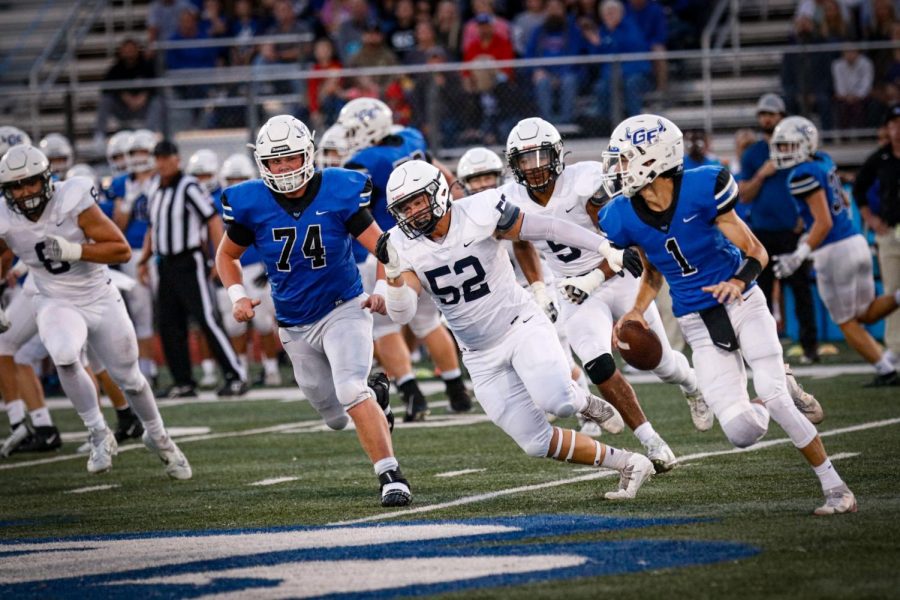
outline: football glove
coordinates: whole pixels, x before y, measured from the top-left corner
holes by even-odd
[[[623,252],[623,271],[619,271],[619,276],[624,276],[624,270],[626,270],[637,278],[641,277],[643,270],[643,263],[638,252],[632,248],[628,247]]]
[[[394,246],[389,242],[390,232],[384,232],[376,242],[375,253],[376,258],[384,265],[387,279],[395,279],[400,276],[403,270],[400,264],[399,257]]]
[[[557,283],[560,290],[570,302],[580,305],[596,288],[606,280],[606,276],[601,269],[595,269],[584,275],[562,279]]]
[[[82,244],[71,242],[60,236],[49,234],[45,240],[44,255],[48,260],[53,261],[71,262],[80,260],[82,255]]]
[[[544,281],[535,281],[530,286],[531,291],[537,303],[549,318],[551,322],[556,322],[559,316],[558,309],[553,299],[547,291]]]
[[[794,273],[803,263],[808,257],[811,252],[811,247],[804,242],[800,244],[794,252],[789,254],[782,254],[774,256],[773,272],[778,279],[783,279],[788,277]]]

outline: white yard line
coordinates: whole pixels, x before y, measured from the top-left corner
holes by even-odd
[[[299,477],[278,477],[274,478],[265,479],[248,484],[246,485],[255,486],[268,486],[299,480]]]
[[[858,452],[841,452],[843,453],[838,453],[834,455],[829,456],[831,461],[836,461],[855,457],[861,454]]]
[[[487,470],[486,468],[479,468],[477,469],[467,469],[447,472],[435,474],[434,477],[443,478],[449,478],[464,475],[483,472]]]
[[[78,488],[64,492],[68,494],[79,494],[92,492],[97,491],[103,491],[118,488],[121,486],[118,484],[105,484],[99,485]]]
[[[618,475],[615,471],[605,470],[598,470],[593,473],[566,479],[512,488],[465,497],[450,501],[356,519],[331,523],[331,527],[379,521],[442,510],[449,508],[491,500],[500,497],[610,477]],[[761,442],[748,448],[735,448],[727,450],[698,453],[680,456],[678,462],[683,463],[716,456],[754,452],[768,447],[791,443],[788,437]],[[885,419],[832,430],[820,432],[820,437],[825,437],[900,424],[900,418]]]

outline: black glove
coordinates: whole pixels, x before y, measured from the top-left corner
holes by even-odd
[[[267,272],[264,271],[253,280],[254,285],[258,287],[258,288],[262,288],[266,286],[268,282]]]
[[[378,239],[375,246],[375,257],[383,264],[387,264],[390,259],[388,253],[387,244],[391,233],[387,231],[381,234]]]
[[[624,250],[623,259],[623,268],[619,273],[619,275],[624,277],[624,272],[627,271],[637,278],[641,277],[643,270],[643,263],[638,252],[632,248],[629,247]]]

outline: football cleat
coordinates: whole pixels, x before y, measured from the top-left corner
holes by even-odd
[[[96,474],[108,471],[112,468],[112,457],[116,455],[118,450],[118,445],[112,431],[107,428],[103,439],[98,443],[91,442],[91,447],[87,465],[87,469],[89,473]]]
[[[89,434],[87,440],[79,446],[76,450],[76,454],[86,454],[90,452],[92,445],[90,440],[90,436]]]
[[[596,423],[587,419],[579,413],[575,415],[579,425],[578,432],[591,437],[598,438],[602,435],[602,428]]]
[[[272,371],[274,372],[266,373],[264,376],[263,382],[266,387],[280,387],[283,383],[281,373],[278,371]]]
[[[18,447],[17,451],[24,452],[45,452],[58,450],[62,445],[62,441],[60,433],[56,426],[39,426],[35,427],[31,435]]]
[[[383,507],[398,507],[410,505],[412,501],[412,496],[408,481],[404,478],[402,473],[399,468],[388,471],[379,475],[379,479],[381,486],[381,503]]]
[[[217,391],[217,397],[239,397],[245,395],[248,390],[248,386],[247,382],[239,379],[229,379]]]
[[[654,473],[654,466],[648,458],[638,453],[632,453],[628,460],[625,468],[620,473],[618,488],[615,492],[608,492],[604,495],[607,500],[625,500],[635,498],[636,494],[639,489]]]
[[[450,411],[458,413],[463,412],[469,412],[472,408],[472,401],[463,381],[462,376],[451,380],[445,381],[447,395],[449,400]]]
[[[713,427],[714,423],[714,415],[705,401],[702,394],[699,389],[691,395],[682,388],[682,392],[689,406],[692,420],[694,426],[699,432],[707,431]]]
[[[187,384],[189,385],[173,385],[164,393],[164,397],[169,399],[188,398],[197,398],[196,386]]]
[[[587,399],[588,403],[586,408],[580,412],[585,418],[598,424],[604,430],[613,434],[619,434],[624,428],[624,422],[618,410],[612,405],[598,396],[589,393]]]
[[[389,389],[390,385],[388,377],[383,373],[373,373],[368,380],[368,385],[375,393],[375,397],[376,401],[383,411],[388,423],[390,432],[393,431],[395,420],[394,415],[390,406]]]
[[[665,473],[673,469],[678,463],[677,459],[668,444],[657,434],[645,447],[647,451],[647,456],[652,463],[657,474]]]
[[[417,386],[410,391],[403,390],[403,399],[406,409],[403,420],[404,422],[423,421],[430,413],[426,399],[420,390]]]
[[[157,455],[165,466],[166,473],[170,478],[178,480],[187,480],[192,478],[192,469],[188,461],[185,456],[172,439],[167,437],[168,447],[163,447],[159,445],[150,436],[148,432],[144,432],[142,440],[146,448]]]
[[[874,388],[887,387],[900,386],[900,377],[896,371],[892,371],[892,372],[876,376],[873,380],[863,385],[864,388]]]
[[[213,388],[217,385],[219,380],[218,375],[214,372],[209,373],[205,373],[201,378],[198,385],[202,388]]]
[[[794,376],[789,365],[785,362],[785,370],[787,386],[788,391],[797,409],[813,424],[818,424],[822,422],[824,418],[824,413],[820,404],[814,396],[804,390]]]
[[[11,433],[6,439],[0,447],[0,455],[4,458],[8,457],[17,450],[20,445],[32,434],[26,423],[24,420],[11,426]]]
[[[128,439],[139,438],[144,431],[143,425],[137,416],[130,410],[125,411],[117,411],[118,422],[114,434],[118,443],[121,443]]]
[[[845,484],[840,486],[826,491],[825,494],[826,500],[825,504],[815,509],[814,514],[820,516],[857,512],[858,508],[857,502],[853,493]]]

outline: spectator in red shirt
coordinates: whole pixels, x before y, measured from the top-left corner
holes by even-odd
[[[337,120],[337,116],[344,103],[344,94],[341,78],[333,76],[325,78],[308,80],[308,105],[315,128],[321,129]],[[315,42],[313,50],[315,61],[312,67],[312,71],[338,70],[342,68],[341,62],[337,59],[334,46],[330,38],[324,37]]]
[[[481,16],[486,15],[492,18],[491,22],[495,35],[508,41],[512,41],[512,35],[510,23],[505,19],[495,16],[492,0],[473,0],[472,5],[472,11],[474,15],[465,25],[463,29],[462,40],[463,49],[480,37],[480,31],[482,22],[478,20]]]
[[[481,59],[510,60],[515,58],[513,47],[509,38],[499,35],[494,25],[496,19],[488,14],[483,13],[476,17],[478,36],[464,47],[463,62],[470,62]],[[508,67],[502,70],[508,79],[513,77],[513,70]],[[468,77],[467,73],[463,75]]]

